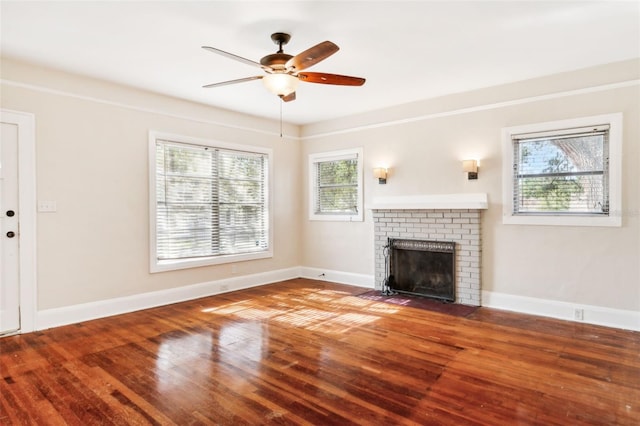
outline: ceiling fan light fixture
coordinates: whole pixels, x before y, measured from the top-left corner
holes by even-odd
[[[299,82],[298,78],[289,74],[283,73],[273,73],[271,74],[266,74],[262,79],[263,83],[268,90],[273,93],[279,96],[286,96],[296,91]]]

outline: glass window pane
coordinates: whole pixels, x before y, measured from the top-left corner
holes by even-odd
[[[318,182],[317,195],[317,206],[316,213],[321,214],[340,214],[357,212],[358,176],[357,159],[342,160],[322,162],[317,163],[317,178]]]
[[[319,188],[319,200],[320,212],[325,213],[350,212],[355,212],[357,209],[357,188],[345,187],[338,187],[334,188]]]
[[[191,258],[268,250],[268,239],[267,172],[267,158],[264,154],[248,152],[224,150],[208,147],[158,141],[156,142],[156,225],[157,257],[161,260]]]
[[[357,159],[352,159],[350,160],[343,160],[318,163],[318,181],[320,186],[331,185],[357,185]]]
[[[514,213],[607,214],[609,208],[607,194],[608,166],[606,153],[608,149],[606,131],[595,134],[569,137],[553,137],[516,140],[515,145]]]

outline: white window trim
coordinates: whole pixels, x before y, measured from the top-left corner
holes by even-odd
[[[268,258],[273,258],[273,208],[272,204],[273,184],[273,159],[272,150],[267,148],[229,143],[161,132],[151,130],[149,134],[149,143],[148,147],[149,159],[149,222],[150,244],[149,248],[150,268],[151,273],[161,272],[205,266]],[[156,196],[156,140],[167,140],[182,143],[199,145],[267,154],[268,158],[267,186],[268,190],[266,200],[269,215],[268,250],[254,253],[244,253],[228,255],[205,257],[207,258],[171,260],[158,261],[157,257],[156,212],[157,201]]]
[[[309,220],[314,221],[364,221],[363,206],[363,148],[353,148],[344,150],[310,154],[308,163],[309,197]],[[353,157],[355,154],[358,159],[358,164],[357,169],[358,173],[357,182],[357,211],[354,215],[349,213],[325,215],[315,213],[316,187],[316,170],[315,163],[319,162],[337,160],[339,159]]]
[[[503,197],[503,224],[530,225],[574,226],[591,226],[620,227],[622,212],[621,204],[622,184],[622,133],[623,113],[614,113],[601,115],[503,128],[502,133],[502,149],[503,177],[502,181]],[[609,214],[604,216],[554,215],[539,215],[513,214],[513,148],[512,135],[549,131],[598,125],[609,124]]]

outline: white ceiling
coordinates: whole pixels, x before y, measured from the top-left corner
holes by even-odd
[[[201,85],[261,74],[260,69],[202,50],[201,46],[208,45],[257,61],[263,56],[278,50],[269,37],[272,32],[289,32],[293,38],[284,51],[294,55],[324,40],[332,40],[341,50],[308,70],[365,77],[367,81],[363,87],[347,87],[300,83],[295,101],[283,105],[284,121],[300,124],[312,123],[413,101],[617,61],[640,57],[640,2],[489,1],[298,1],[282,2],[260,1],[174,1],[54,1],[40,2],[3,0],[1,4],[1,45],[2,55],[244,113],[271,118],[279,118],[279,99],[265,90],[259,80],[205,90]]]

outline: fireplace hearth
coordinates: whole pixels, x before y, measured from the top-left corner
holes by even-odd
[[[389,275],[387,281],[389,289],[396,292],[422,296],[449,302],[455,302],[455,272],[456,268],[455,261],[455,242],[443,241],[433,241],[402,239],[389,239],[388,243],[389,267]]]

